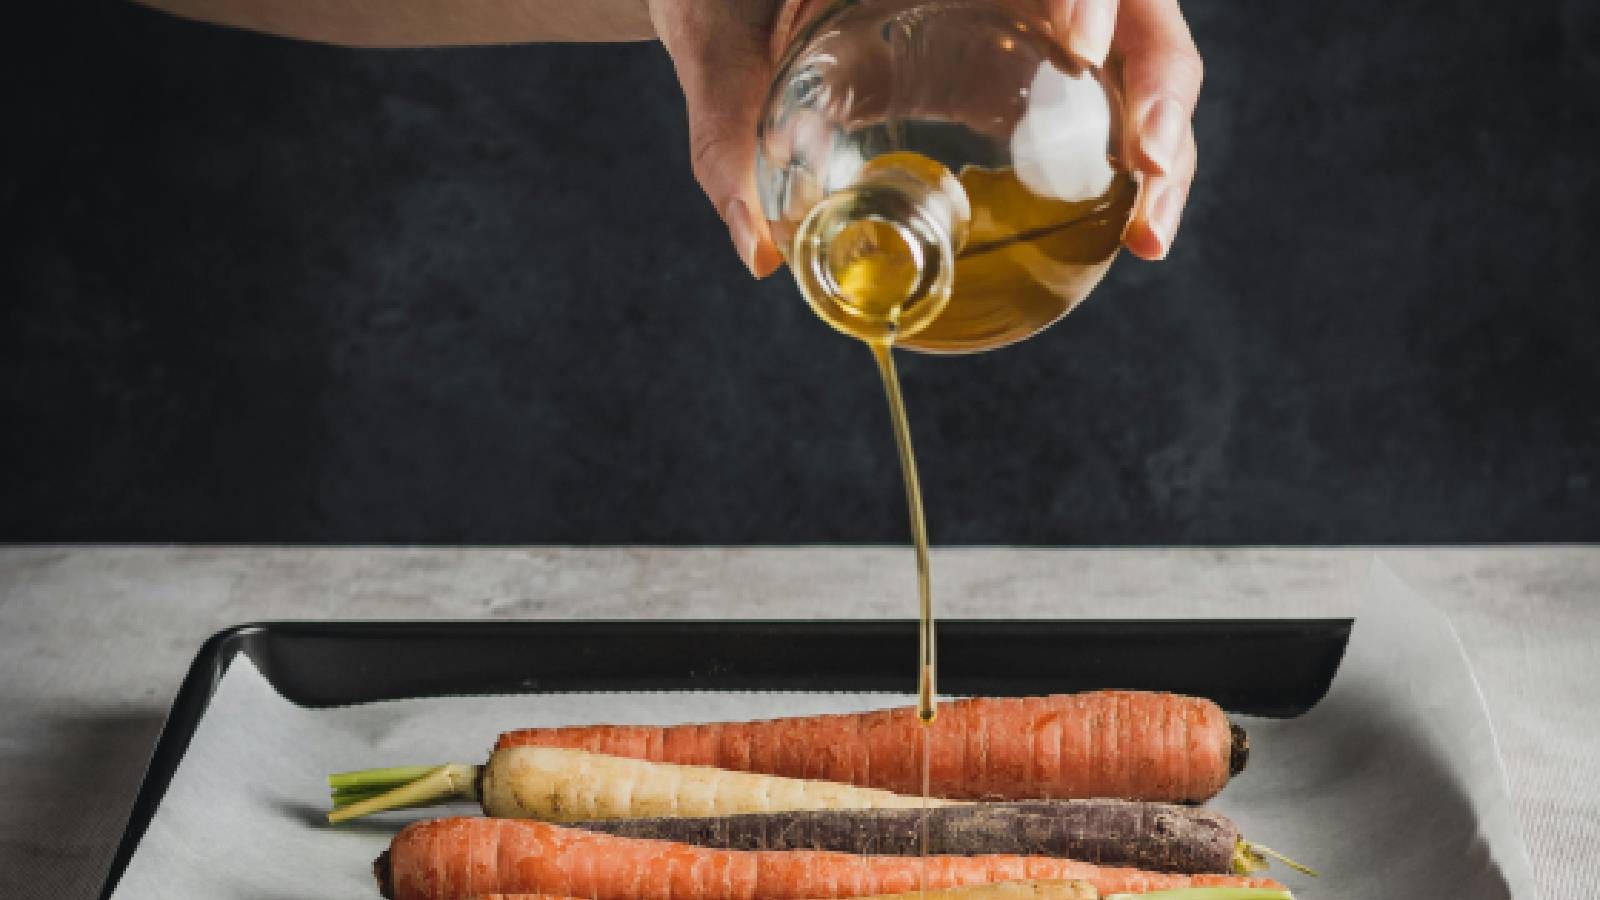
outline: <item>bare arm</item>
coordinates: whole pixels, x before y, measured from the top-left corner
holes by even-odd
[[[186,18],[306,40],[357,47],[398,47],[517,43],[549,41],[598,42],[645,40],[656,37],[646,0],[350,0],[136,0],[146,6]]]
[[[308,40],[362,47],[391,47],[567,41],[608,42],[660,38],[673,60],[686,97],[695,176],[726,223],[738,254],[755,276],[766,277],[782,263],[756,199],[753,172],[756,120],[774,64],[773,34],[820,0],[136,0],[148,6],[190,18]],[[1082,57],[1099,64],[1113,51],[1122,58],[1124,88],[1140,150],[1136,165],[1147,176],[1144,198],[1125,239],[1132,252],[1145,259],[1162,259],[1172,244],[1196,166],[1197,153],[1190,120],[1200,91],[1202,63],[1176,0],[1042,0],[1060,37]]]

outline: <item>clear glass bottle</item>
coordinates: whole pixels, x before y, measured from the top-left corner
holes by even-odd
[[[1123,160],[1121,99],[1109,79],[1060,48],[1038,6],[1021,0],[844,0],[830,4],[799,30],[782,59],[758,127],[757,176],[763,211],[803,293],[818,314],[837,329],[871,343],[935,352],[969,352],[1000,347],[1037,333],[1077,305],[1101,279],[1115,256],[1137,203],[1140,183]]]

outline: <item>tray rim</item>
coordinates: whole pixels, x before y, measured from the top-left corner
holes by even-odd
[[[280,631],[290,633],[356,633],[372,630],[423,634],[439,630],[469,631],[520,628],[591,626],[670,632],[715,626],[721,628],[769,628],[904,629],[911,620],[874,618],[664,619],[587,618],[583,619],[391,619],[261,620],[241,623],[218,630],[201,643],[183,677],[154,746],[98,896],[100,900],[110,900],[156,812],[225,673],[240,653],[248,655],[247,640],[256,635]],[[1340,628],[1347,643],[1355,622],[1354,616],[1278,616],[1267,618],[1231,617],[1201,617],[1044,619],[1019,617],[939,619],[940,628],[997,628],[1034,624],[1089,626],[1228,628],[1302,625]],[[563,693],[545,690],[532,693]]]

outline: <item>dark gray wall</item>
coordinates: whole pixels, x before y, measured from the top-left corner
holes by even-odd
[[[2,253],[0,536],[13,540],[441,542],[899,542],[907,532],[886,418],[866,353],[812,319],[786,276],[750,283],[689,176],[681,105],[668,63],[655,45],[359,53],[218,30],[116,4],[85,4],[64,21],[10,33],[13,104],[0,195],[12,234]],[[1591,2],[1305,3],[1260,0],[1187,4],[1210,73],[1198,122],[1203,172],[1174,258],[1159,266],[1124,258],[1085,308],[1025,346],[981,357],[903,362],[936,541],[943,543],[1409,542],[1600,540],[1600,309],[1598,301],[1600,54]]]

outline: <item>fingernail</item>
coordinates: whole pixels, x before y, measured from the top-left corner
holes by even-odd
[[[753,272],[757,278],[764,278],[776,271],[783,262],[783,258],[779,250],[770,240],[759,240],[757,246],[754,258]]]
[[[748,208],[741,198],[735,197],[727,205],[724,211],[724,219],[729,230],[732,241],[741,260],[752,275],[757,277],[757,264],[758,238]]]
[[[1187,123],[1183,108],[1174,100],[1167,98],[1158,98],[1146,114],[1140,130],[1139,139],[1140,150],[1149,162],[1162,174],[1169,174],[1175,166],[1183,145],[1184,129]]]
[[[1161,186],[1150,204],[1146,218],[1147,227],[1160,246],[1160,258],[1166,258],[1173,241],[1181,213],[1183,194],[1177,185],[1166,184]]]
[[[1103,66],[1109,51],[1115,24],[1112,4],[1098,0],[1078,0],[1073,11],[1074,22],[1067,40],[1068,47],[1073,53],[1097,67]]]

